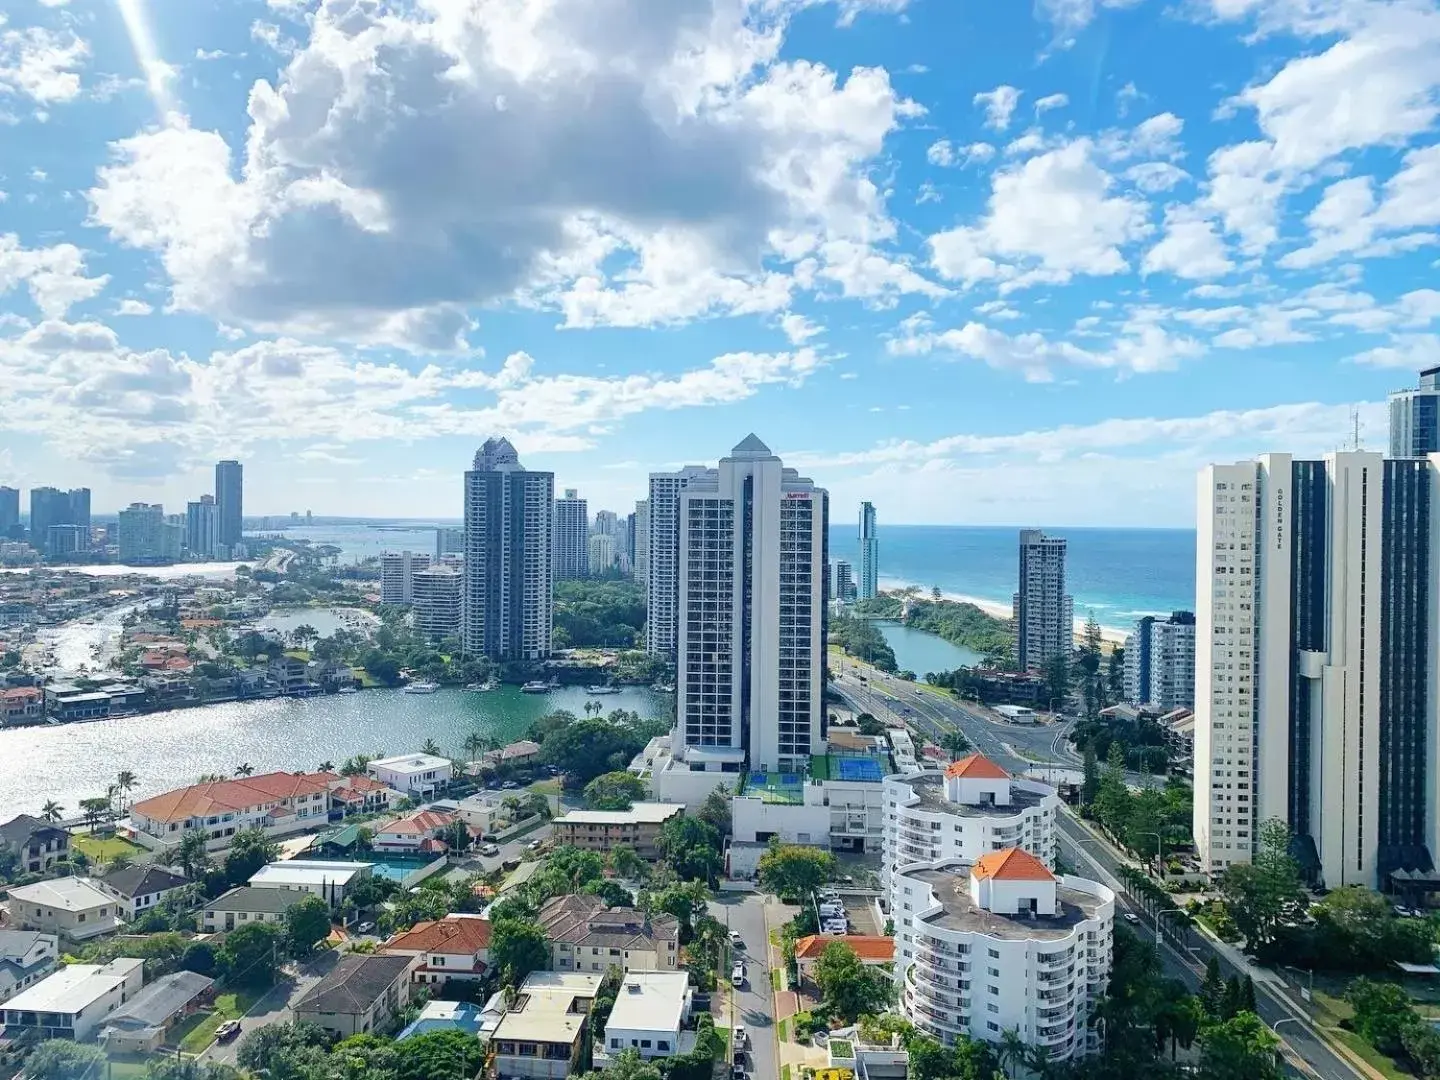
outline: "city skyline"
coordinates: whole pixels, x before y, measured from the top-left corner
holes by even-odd
[[[1312,17],[1315,4],[1105,2],[965,6],[928,0],[787,0],[650,6],[619,0],[614,21],[570,17],[584,0],[553,0],[556,18],[516,27],[492,25],[506,6],[470,6],[452,27],[421,4],[384,23],[368,8],[343,20],[334,6],[199,1],[160,20],[145,0],[125,4],[16,2],[5,13],[16,60],[0,65],[7,137],[0,153],[0,282],[0,485],[90,487],[106,513],[136,502],[183,506],[216,458],[244,458],[255,510],[454,517],[453,476],[477,431],[506,435],[534,468],[553,472],[599,505],[628,506],[651,471],[671,471],[742,430],[768,431],[777,454],[826,480],[838,507],[881,495],[886,523],[1191,524],[1190,475],[1205,463],[1281,449],[1313,457],[1347,443],[1356,405],[1367,447],[1383,446],[1386,397],[1440,357],[1434,242],[1437,154],[1433,64],[1407,43],[1436,41],[1440,15],[1432,1],[1331,0],[1335,19]],[[372,47],[401,60],[337,99],[348,58]],[[514,31],[534,65],[519,67],[472,44]],[[441,70],[475,73],[438,116],[429,109]],[[394,169],[416,146],[456,149],[430,169]],[[600,93],[598,70],[625,72],[621,94]],[[477,161],[455,130],[477,133],[491,156]],[[683,139],[663,116],[692,117]],[[566,94],[538,93],[538,71]],[[297,118],[332,115],[323,133]]]

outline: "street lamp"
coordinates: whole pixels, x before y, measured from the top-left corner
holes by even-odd
[[[1183,909],[1176,907],[1162,909],[1154,914],[1154,918],[1156,934],[1156,943],[1158,947],[1162,940],[1162,925],[1161,916],[1172,913],[1177,913],[1188,916],[1188,914]]]
[[[1157,876],[1163,876],[1163,837],[1157,832],[1140,832],[1134,835],[1145,837],[1155,837],[1157,841],[1156,871]]]

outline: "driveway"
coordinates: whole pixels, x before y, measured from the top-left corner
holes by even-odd
[[[746,947],[734,953],[734,958],[744,962],[746,977],[744,985],[737,989],[728,987],[729,968],[719,973],[727,985],[726,1015],[717,1017],[717,1025],[733,1027],[738,1022],[746,1027],[749,1039],[744,1061],[753,1080],[778,1080],[778,1053],[769,946],[763,894],[732,894],[710,902],[709,912],[731,930],[739,931]]]
[[[338,962],[339,954],[332,950],[320,954],[283,979],[254,1004],[242,1020],[242,1034],[226,1044],[213,1043],[200,1055],[201,1059],[235,1066],[238,1047],[248,1033],[265,1026],[289,1022],[293,1014],[292,1007]]]

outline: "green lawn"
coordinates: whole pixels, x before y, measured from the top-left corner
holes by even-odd
[[[1356,1033],[1338,1028],[1329,1028],[1328,1033],[1343,1044],[1389,1080],[1415,1080],[1414,1074],[1401,1068],[1390,1058],[1377,1050]]]
[[[121,855],[131,857],[144,852],[144,848],[120,837],[101,838],[86,834],[74,834],[71,839],[71,847],[80,851],[93,861],[108,862]]]
[[[168,1041],[171,1046],[178,1044],[186,1052],[198,1054],[213,1042],[216,1030],[225,1020],[240,1019],[251,1008],[260,995],[248,989],[218,994],[212,1008],[188,1018],[172,1032]]]
[[[148,1066],[150,1058],[125,1057],[121,1058],[117,1057],[107,1060],[107,1080],[144,1080],[148,1075]]]

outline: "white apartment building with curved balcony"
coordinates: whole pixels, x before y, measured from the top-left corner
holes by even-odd
[[[885,834],[882,884],[888,891],[898,865],[956,859],[971,863],[990,852],[1018,846],[1037,856],[1046,867],[1054,869],[1056,848],[1056,818],[1060,801],[1054,788],[1038,782],[1016,778],[982,755],[973,754],[952,763],[944,770],[889,776],[884,780]]]
[[[1098,882],[1072,876],[1056,876],[1028,851],[1013,848],[984,855],[972,865],[956,860],[903,865],[895,876],[896,970],[901,989],[901,1011],[913,1023],[948,1046],[962,1036],[1000,1042],[1005,1031],[1014,1030],[1027,1045],[1043,1047],[1053,1060],[1069,1060],[1099,1051],[1099,1036],[1088,1023],[1107,986],[1112,965],[1114,892]]]

